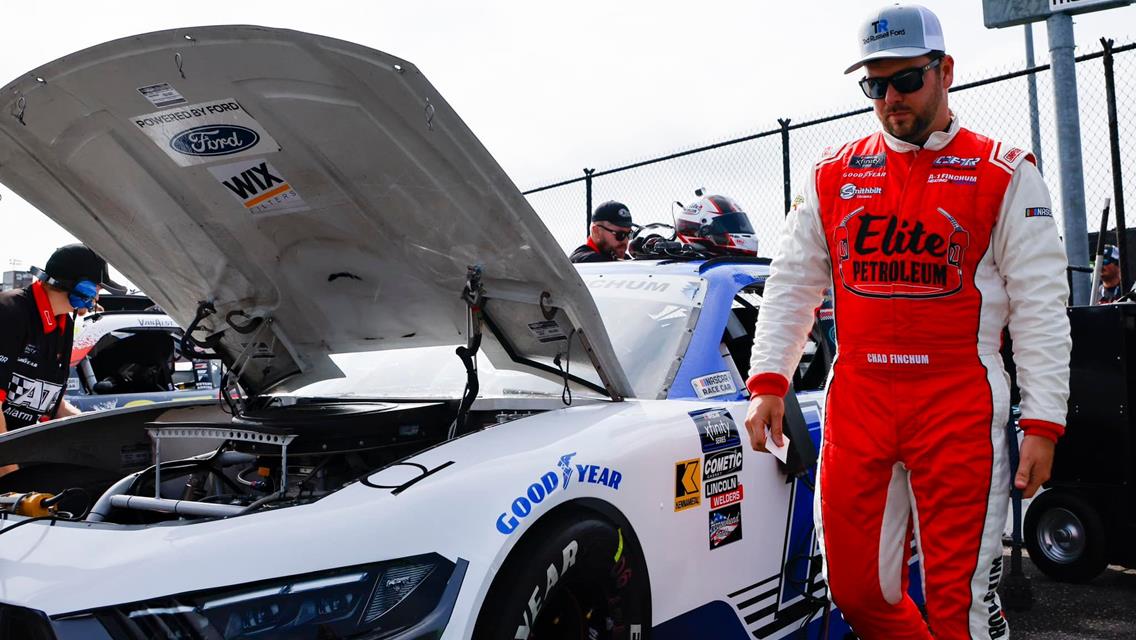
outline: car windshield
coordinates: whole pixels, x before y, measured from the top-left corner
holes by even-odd
[[[686,333],[701,284],[698,277],[647,274],[615,275],[581,274],[593,296],[608,333],[616,355],[638,397],[655,398],[664,393],[663,386],[672,370],[679,346]],[[346,377],[319,381],[293,390],[292,395],[313,397],[420,398],[455,398],[461,396],[466,380],[465,370],[451,345],[371,352],[339,354],[330,356]],[[526,371],[495,368],[483,354],[478,360],[479,396],[537,396],[560,397],[563,384]],[[596,395],[576,389],[575,394]]]
[[[673,373],[680,344],[687,335],[693,309],[701,288],[701,279],[695,276],[646,274],[601,274],[581,273],[596,303],[617,357],[638,397],[653,398],[662,396],[665,392],[664,385]]]

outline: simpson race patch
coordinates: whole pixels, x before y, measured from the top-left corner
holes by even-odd
[[[294,187],[285,179],[281,173],[266,160],[254,159],[208,168],[209,172],[251,213],[258,214],[273,212],[280,213],[304,210],[309,208]]]
[[[1036,217],[1053,217],[1052,210],[1046,207],[1034,207],[1025,209],[1025,218]]]
[[[279,151],[279,145],[263,127],[247,113],[235,99],[225,98],[132,117],[131,122],[180,166],[185,167],[205,164],[218,160]]]

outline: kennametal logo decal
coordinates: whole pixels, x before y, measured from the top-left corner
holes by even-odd
[[[224,156],[252,148],[261,139],[257,132],[247,127],[236,125],[202,125],[179,133],[170,140],[170,147],[180,153],[193,156]]]

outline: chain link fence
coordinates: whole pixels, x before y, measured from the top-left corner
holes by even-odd
[[[584,241],[591,207],[612,198],[629,204],[637,223],[672,222],[672,209],[695,199],[694,190],[701,187],[734,198],[745,209],[758,236],[760,255],[771,255],[784,214],[793,198],[802,193],[809,172],[824,147],[857,139],[880,128],[870,106],[806,121],[781,120],[778,127],[717,143],[636,162],[524,191],[529,201],[567,252]],[[1057,128],[1068,122],[1068,116],[1054,113],[1052,74],[1049,65],[1041,65],[955,86],[951,91],[951,107],[965,127],[1024,148],[1032,148],[1028,91],[1029,77],[1036,78],[1041,147],[1035,150],[1053,198],[1055,214],[1061,222]],[[1099,213],[1107,196],[1116,208],[1109,129],[1103,42],[1093,52],[1077,58],[1077,81],[1084,174],[1087,226],[1091,232],[1099,228]],[[1136,43],[1112,46],[1113,73],[1121,165],[1130,173],[1136,170]],[[1125,202],[1136,202],[1136,180],[1123,181],[1122,194]]]

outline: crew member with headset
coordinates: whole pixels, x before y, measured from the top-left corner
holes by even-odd
[[[570,261],[574,263],[585,262],[603,262],[625,259],[632,230],[632,218],[627,206],[617,201],[608,201],[598,206],[593,213],[589,236],[586,243],[575,249],[570,255]]]
[[[37,278],[30,286],[0,293],[0,427],[0,433],[59,417],[77,414],[78,410],[64,400],[74,329],[74,319],[68,314],[82,315],[95,309],[100,287],[114,293],[124,293],[125,289],[110,279],[106,262],[90,249],[79,243],[58,248],[48,260],[45,270],[32,269]],[[0,474],[12,469],[0,466]]]

